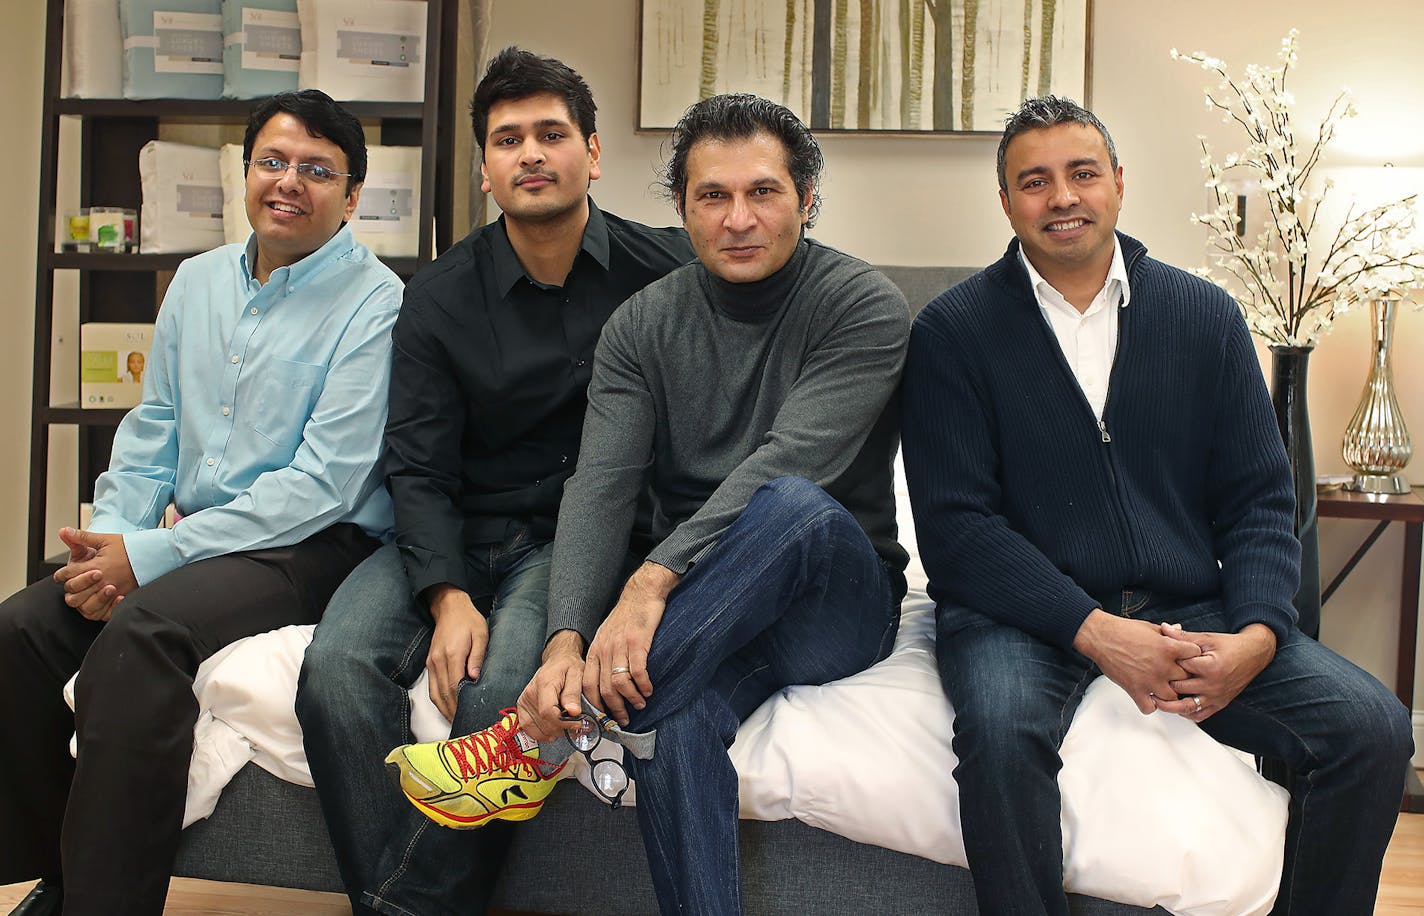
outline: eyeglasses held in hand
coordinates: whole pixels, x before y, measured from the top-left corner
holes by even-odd
[[[257,169],[259,173],[265,177],[276,179],[285,175],[289,169],[295,168],[298,177],[321,185],[339,177],[350,177],[351,173],[342,173],[323,165],[308,163],[290,163],[274,157],[267,157],[254,160],[244,160],[244,165]]]
[[[565,734],[573,748],[583,756],[590,768],[591,781],[594,788],[616,811],[621,805],[621,800],[630,785],[630,779],[624,766],[620,760],[608,758],[596,759],[591,754],[603,739],[604,723],[612,723],[611,719],[596,709],[585,699],[583,703],[583,713],[577,716],[560,715],[561,720],[580,723],[580,727],[568,730]]]

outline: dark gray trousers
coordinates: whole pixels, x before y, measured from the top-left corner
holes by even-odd
[[[63,603],[63,589],[51,579],[40,580],[0,603],[0,884],[63,874],[66,914],[161,914],[179,838],[198,706],[191,685],[201,662],[235,640],[287,625],[316,623],[336,587],[378,544],[355,526],[339,523],[293,546],[228,555],[194,562],[148,583],[124,598],[108,623],[91,622]],[[63,684],[77,671],[75,716],[61,699]],[[67,751],[71,732],[78,735],[78,764]]]

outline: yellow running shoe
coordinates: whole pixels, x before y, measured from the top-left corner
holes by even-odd
[[[538,760],[538,744],[519,731],[517,710],[504,709],[499,722],[477,733],[442,741],[401,746],[391,751],[384,759],[404,794],[417,809],[441,825],[456,829],[474,829],[493,819],[520,821],[535,817],[567,763],[549,764]]]

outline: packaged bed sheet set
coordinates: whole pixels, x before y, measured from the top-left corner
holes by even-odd
[[[123,35],[124,97],[131,99],[171,98],[216,99],[221,96],[223,85],[223,50],[221,0],[120,0],[119,11]]]
[[[139,154],[139,169],[143,200],[140,218],[140,251],[145,254],[202,252],[223,244],[223,193],[219,167],[219,149],[154,140],[144,145]]]
[[[301,49],[301,31],[296,9],[296,0],[222,0],[222,24],[224,36],[224,68],[223,97],[237,99],[259,98],[297,89]]]
[[[301,88],[319,88],[338,100],[422,102],[426,51],[426,3],[422,0],[347,0],[338,4],[325,0],[297,0],[302,45],[299,79]]]

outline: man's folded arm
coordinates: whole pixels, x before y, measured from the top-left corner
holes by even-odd
[[[376,471],[385,420],[390,363],[390,331],[398,310],[399,288],[393,284],[371,294],[383,301],[369,303],[358,312],[337,346],[318,398],[290,464],[258,475],[251,485],[224,504],[205,508],[185,516],[173,528],[138,531],[125,535],[125,546],[136,578],[141,585],[185,564],[209,557],[296,543],[343,519],[381,484]]]

